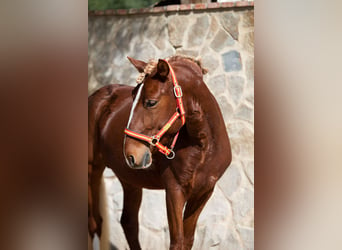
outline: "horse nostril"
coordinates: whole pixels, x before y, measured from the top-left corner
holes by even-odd
[[[134,166],[135,162],[134,156],[130,155],[129,157],[128,155],[128,160],[131,166]]]
[[[150,155],[147,151],[144,156],[144,165],[146,166],[150,161]]]

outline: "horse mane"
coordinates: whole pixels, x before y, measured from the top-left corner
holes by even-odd
[[[180,55],[176,55],[172,56],[165,59],[170,62],[177,61],[189,61],[193,63],[197,66],[198,66],[202,75],[206,74],[209,71],[205,68],[203,68],[202,64],[200,59],[196,59],[192,57],[188,56]],[[139,75],[136,81],[137,83],[141,83],[144,79],[147,74],[151,74],[156,67],[158,63],[158,61],[154,59],[150,59],[148,63],[146,65],[143,72],[139,74]]]
[[[196,64],[200,69],[203,75],[207,73],[208,71],[207,69],[202,66],[202,63],[200,59],[196,59],[193,57],[182,55],[174,55],[176,56],[172,56],[166,59],[171,62],[174,61],[183,61],[187,60],[192,62]]]
[[[144,79],[147,74],[151,74],[156,67],[157,67],[157,63],[158,63],[156,60],[152,59],[150,59],[148,63],[146,65],[143,72],[139,74],[138,79],[137,77],[136,81],[138,84],[143,82]]]
[[[211,134],[209,133],[210,129],[209,125],[205,117],[205,113],[202,107],[200,100],[194,96],[188,102],[189,108],[186,119],[186,129],[188,134],[195,142],[199,147],[203,149],[208,150],[209,144],[210,139],[211,141]],[[190,66],[194,71],[198,73],[201,77],[209,71],[203,67],[201,61],[192,57],[180,55],[176,55],[166,59],[170,62],[176,62],[178,61],[183,62],[187,62],[185,63],[191,62]],[[204,154],[195,154],[193,157],[189,156],[189,162],[192,158],[201,159],[200,162],[204,161]]]

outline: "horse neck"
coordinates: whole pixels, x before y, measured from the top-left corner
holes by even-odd
[[[218,142],[226,140],[227,134],[225,124],[219,107],[215,99],[204,82],[202,74],[197,74],[196,78],[188,78],[193,80],[188,80],[180,75],[178,80],[183,90],[186,116],[186,126],[189,136],[195,138],[201,145],[205,146],[209,141],[214,140]]]

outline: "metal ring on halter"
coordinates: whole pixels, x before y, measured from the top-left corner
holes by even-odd
[[[160,138],[153,136],[150,142],[150,144],[153,146],[157,146],[155,145],[159,142]]]
[[[166,158],[170,160],[174,158],[175,156],[175,152],[172,150],[170,150],[170,152],[167,156],[166,154]]]
[[[175,88],[172,90],[174,90],[174,94],[176,98],[181,98],[183,96],[182,89],[182,88],[178,85],[173,87]]]
[[[176,112],[180,115],[181,115],[181,111],[180,111],[179,107],[176,107]]]

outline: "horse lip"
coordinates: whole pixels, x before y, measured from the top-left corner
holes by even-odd
[[[152,164],[152,158],[149,163],[146,165],[141,166],[140,169],[145,169],[149,168]]]
[[[134,166],[133,166],[129,164],[127,165],[132,169],[137,170],[141,169],[145,169],[149,168],[152,164],[152,158],[151,161],[146,165],[138,165],[134,164]]]

